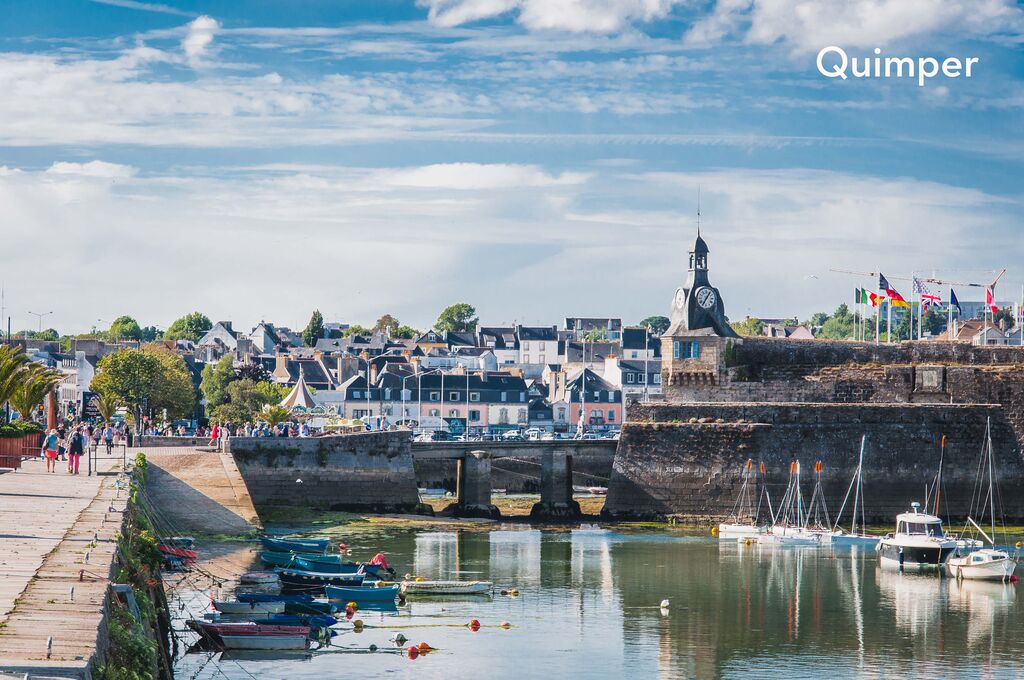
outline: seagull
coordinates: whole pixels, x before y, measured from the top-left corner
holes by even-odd
[[[299,479],[296,479],[296,483],[298,484],[302,484],[302,482],[301,478],[297,478]]]

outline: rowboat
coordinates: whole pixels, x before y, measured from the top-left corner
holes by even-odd
[[[219,643],[223,635],[236,636],[253,636],[262,635],[266,636],[299,635],[305,637],[309,636],[310,627],[306,625],[259,624],[253,623],[211,623],[192,620],[187,620],[186,625],[192,630]]]
[[[318,590],[327,585],[355,587],[361,586],[365,577],[365,574],[339,574],[283,568],[276,570],[280,575],[283,587],[287,590]]]
[[[193,537],[187,536],[173,536],[159,539],[159,543],[171,547],[178,548],[193,549],[195,540]]]
[[[493,583],[488,581],[403,581],[400,585],[402,593],[410,595],[449,595],[482,594],[490,593],[493,588]]]
[[[286,539],[262,538],[261,541],[263,547],[270,551],[287,552],[297,552],[324,553],[330,545],[330,539]]]
[[[226,614],[272,614],[283,613],[285,610],[285,602],[256,602],[228,601],[214,601],[213,605],[219,611]]]
[[[236,598],[242,602],[309,602],[313,601],[312,595],[304,593],[284,594],[258,593],[236,593]]]
[[[362,573],[372,577],[378,577],[381,569],[380,565],[374,565],[352,562],[327,561],[307,556],[296,555],[290,566],[298,570],[337,574],[349,574]]]
[[[308,626],[311,628],[323,628],[335,625],[340,621],[336,618],[329,615],[309,615],[275,614],[264,618],[254,619],[254,623],[264,625],[295,626]]]
[[[396,584],[391,586],[373,587],[339,587],[327,585],[325,589],[328,600],[346,602],[383,602],[394,601],[399,594],[400,586]]]
[[[302,650],[308,648],[309,643],[306,635],[221,635],[223,647],[230,649],[275,650]]]
[[[195,560],[198,556],[196,551],[183,548],[179,548],[161,544],[156,547],[158,547],[159,551],[165,555],[181,558],[185,560]]]
[[[280,580],[278,575],[274,572],[247,572],[240,577],[239,581],[241,584],[254,585],[268,585],[277,584]]]

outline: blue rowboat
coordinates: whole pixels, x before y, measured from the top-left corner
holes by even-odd
[[[391,586],[377,587],[340,587],[328,585],[325,588],[328,600],[344,602],[393,602],[398,595],[400,586],[396,584]]]
[[[324,561],[306,556],[296,555],[289,566],[295,569],[314,572],[337,574],[350,574],[363,573],[368,577],[379,578],[380,566],[353,562],[338,562]]]
[[[241,602],[309,602],[313,600],[312,595],[304,593],[286,594],[252,593],[236,593],[236,599]]]
[[[330,539],[287,539],[261,538],[261,542],[266,550],[284,552],[299,552],[324,553],[330,545]]]
[[[328,615],[333,613],[337,608],[334,603],[323,599],[319,599],[306,602],[288,602],[284,603],[284,614],[306,616],[319,615]]]
[[[285,590],[297,591],[310,590],[321,590],[326,585],[356,587],[362,586],[365,574],[340,574],[285,568],[280,568],[276,570],[280,575],[282,585]]]
[[[254,619],[254,623],[266,625],[305,625],[311,628],[326,628],[337,624],[339,620],[332,616],[327,615],[275,614],[264,618]]]

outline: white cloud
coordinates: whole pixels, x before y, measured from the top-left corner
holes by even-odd
[[[839,45],[845,47],[886,47],[907,39],[913,39],[940,32],[949,32],[959,36],[990,36],[1002,34],[1020,34],[1024,28],[1024,12],[1011,0],[846,0],[842,2],[831,0],[718,0],[712,13],[696,22],[686,36],[692,44],[712,44],[729,34],[742,33],[746,42],[759,45],[786,44],[799,52],[816,51],[827,45]]]
[[[161,3],[142,2],[137,0],[90,0],[93,2],[122,8],[184,16],[194,16],[194,13],[187,12]]]
[[[506,189],[581,184],[589,177],[585,173],[567,172],[560,175],[550,174],[538,166],[531,165],[459,163],[429,165],[417,168],[383,172],[378,179],[391,186],[477,190],[486,189]]]
[[[131,177],[137,173],[137,169],[131,166],[94,160],[85,163],[67,162],[54,162],[46,172],[51,174],[66,175],[73,175],[112,179],[123,179]]]
[[[188,24],[188,33],[182,41],[182,46],[190,64],[199,65],[207,53],[220,26],[218,21],[206,15],[201,15]]]
[[[516,21],[531,30],[558,30],[574,32],[587,32],[608,33],[620,31],[633,22],[647,22],[666,17],[674,6],[681,4],[682,0],[419,0],[419,4],[429,7],[428,17],[431,22],[440,26],[449,27],[500,16],[517,10]]]

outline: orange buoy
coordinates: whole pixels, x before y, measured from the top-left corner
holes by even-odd
[[[470,629],[474,631],[478,630],[481,626],[480,622],[476,619],[472,619],[468,624]]]
[[[420,652],[417,646],[413,645],[407,648],[407,655],[409,659],[415,659],[419,656]]]
[[[421,642],[418,646],[419,652],[424,654],[427,653],[433,649],[429,644],[425,642]]]

